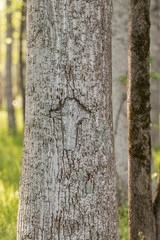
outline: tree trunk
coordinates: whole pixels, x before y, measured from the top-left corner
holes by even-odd
[[[114,1],[113,6],[113,22],[112,27],[113,31],[112,38],[112,54],[113,58],[112,62],[113,76],[113,113],[115,141],[115,148],[116,164],[118,176],[118,188],[120,191],[120,199],[127,199],[128,179],[128,159],[127,150],[128,152],[127,143],[127,95],[126,84],[120,81],[120,76],[127,76],[127,47],[128,35],[127,31],[128,27],[128,0],[120,0],[118,1]]]
[[[25,81],[24,73],[25,69],[23,68],[25,67],[24,56],[23,52],[24,44],[23,46],[25,32],[26,30],[26,0],[23,0],[23,3],[21,13],[21,21],[20,32],[20,36],[19,43],[20,41],[19,52],[20,50],[19,55],[19,64],[20,70],[19,68],[20,72],[20,82],[22,98],[23,110],[23,120],[25,120],[25,86],[24,79]]]
[[[7,17],[7,33],[6,38],[7,36],[7,48],[6,65],[6,96],[7,102],[8,120],[8,124],[9,130],[15,130],[16,128],[15,118],[14,113],[14,108],[12,104],[13,99],[12,92],[12,71],[11,73],[12,67],[12,28],[11,13],[9,12],[10,10],[11,4],[11,0],[7,0],[7,10],[8,8]]]
[[[149,55],[150,39],[149,35],[150,29],[150,18],[149,14],[150,8],[150,0],[130,0],[129,33],[129,71],[128,76],[129,80],[128,87],[128,116],[129,132],[128,136],[129,150],[129,235],[129,239],[135,240],[142,239],[149,240],[153,239],[153,223],[152,204],[151,181],[151,151],[150,116],[150,82]]]
[[[155,1],[151,1],[151,56],[153,59],[153,63],[151,66],[151,71],[156,72],[160,74],[159,65],[160,67],[160,59],[159,55],[160,51],[160,28],[159,23],[160,19],[159,15],[160,7],[160,0],[153,0]],[[159,124],[160,104],[160,91],[159,80],[151,79],[151,105],[152,109],[151,113],[152,119],[152,140],[153,146],[155,146],[160,145],[160,137],[159,130],[160,124]]]
[[[113,141],[111,89],[111,24],[112,0],[103,1],[73,0],[58,0],[38,1],[30,0],[27,7],[28,19],[28,42],[26,100],[26,111],[24,145],[22,171],[20,183],[20,198],[18,218],[18,240],[41,239],[45,240],[94,239],[105,240],[118,239],[118,221],[116,187],[116,174]]]

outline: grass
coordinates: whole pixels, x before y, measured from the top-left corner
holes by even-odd
[[[0,111],[0,240],[16,240],[16,226],[18,206],[18,193],[19,185],[20,173],[22,154],[22,136],[23,138],[22,110],[19,108],[17,108],[16,111],[17,133],[13,135],[14,134],[8,134],[7,119],[7,112],[4,110]]]
[[[16,240],[16,223],[17,219],[18,203],[18,191],[15,192],[14,185],[12,184],[11,186],[5,187],[2,181],[0,181],[0,210],[1,208],[0,215],[0,239],[3,240]]]
[[[128,207],[126,203],[124,202],[120,204],[119,209],[119,229],[120,239],[123,240],[127,240],[129,239],[128,226]]]

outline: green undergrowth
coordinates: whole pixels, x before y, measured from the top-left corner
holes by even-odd
[[[22,112],[22,108],[17,108],[16,111],[17,134],[9,134],[7,124],[7,113],[4,109],[0,111],[0,240],[16,240],[16,226],[18,206],[18,202],[19,198],[18,195],[19,183],[20,173],[22,154],[22,145],[23,129]]]
[[[119,228],[120,240],[127,240],[129,239],[128,226],[128,206],[126,202],[122,202],[124,203],[120,203],[119,206]]]
[[[152,152],[153,152],[154,166],[155,172],[158,173],[160,165],[160,147],[155,147]]]

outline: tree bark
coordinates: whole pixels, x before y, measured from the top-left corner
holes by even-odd
[[[23,110],[23,120],[25,120],[25,82],[24,84],[25,76],[24,72],[25,70],[24,53],[23,54],[24,43],[23,45],[24,41],[24,37],[26,29],[26,0],[23,0],[23,3],[21,13],[21,22],[20,31],[20,35],[19,44],[20,42],[19,51],[19,66],[20,70],[19,68],[20,74],[20,82],[22,98]]]
[[[127,151],[128,153],[127,142],[127,95],[126,84],[119,81],[120,76],[127,76],[127,53],[128,55],[127,49],[128,35],[127,31],[128,27],[128,0],[118,0],[113,2],[113,7],[112,42],[113,42],[112,47],[112,55],[113,61],[112,59],[113,79],[113,121],[114,125],[115,147],[116,165],[118,176],[118,190],[120,190],[119,198],[123,200],[127,198],[128,180],[128,156]]]
[[[151,56],[153,60],[153,64],[151,66],[151,71],[156,72],[160,74],[159,65],[160,67],[160,60],[159,56],[160,50],[160,40],[159,42],[160,34],[160,28],[159,23],[160,19],[159,15],[160,7],[160,1],[158,0],[153,0],[155,1],[151,1]],[[160,127],[159,117],[160,111],[160,87],[159,80],[151,79],[151,103],[152,111],[151,109],[152,125],[152,142],[153,146],[157,146],[160,145],[160,132],[158,128]]]
[[[97,1],[79,0],[56,0],[40,1],[29,0],[27,9],[28,21],[27,81],[26,90],[26,113],[22,170],[20,184],[20,197],[18,219],[18,240],[41,239],[45,240],[94,239],[105,240],[118,239],[118,221],[116,187],[116,174],[113,141],[111,89],[111,30],[112,0]]]
[[[129,32],[129,59],[128,63],[129,67],[128,78],[128,117],[129,131],[128,135],[129,153],[129,239],[135,240],[140,239],[150,240],[153,239],[153,223],[152,204],[151,181],[151,144],[150,121],[150,71],[149,67],[150,27],[150,0],[130,0]]]
[[[6,36],[7,40],[7,48],[6,65],[6,94],[7,104],[8,120],[8,124],[9,130],[16,130],[16,126],[14,112],[14,108],[12,104],[13,99],[12,92],[12,27],[11,14],[10,12],[7,12],[7,32]],[[7,0],[7,7],[8,11],[10,11],[11,4],[11,0]]]

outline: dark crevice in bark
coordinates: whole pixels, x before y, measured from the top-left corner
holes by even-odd
[[[75,97],[71,98],[72,97],[68,97],[64,99],[63,103],[60,103],[58,107],[55,109],[50,109],[49,114],[49,116],[52,116],[52,113],[57,112],[58,114],[58,111],[62,111],[61,110],[66,103],[67,100],[75,100],[82,109],[82,110],[86,111],[90,113],[92,113],[92,111],[85,106],[85,105],[80,102],[80,100]]]

